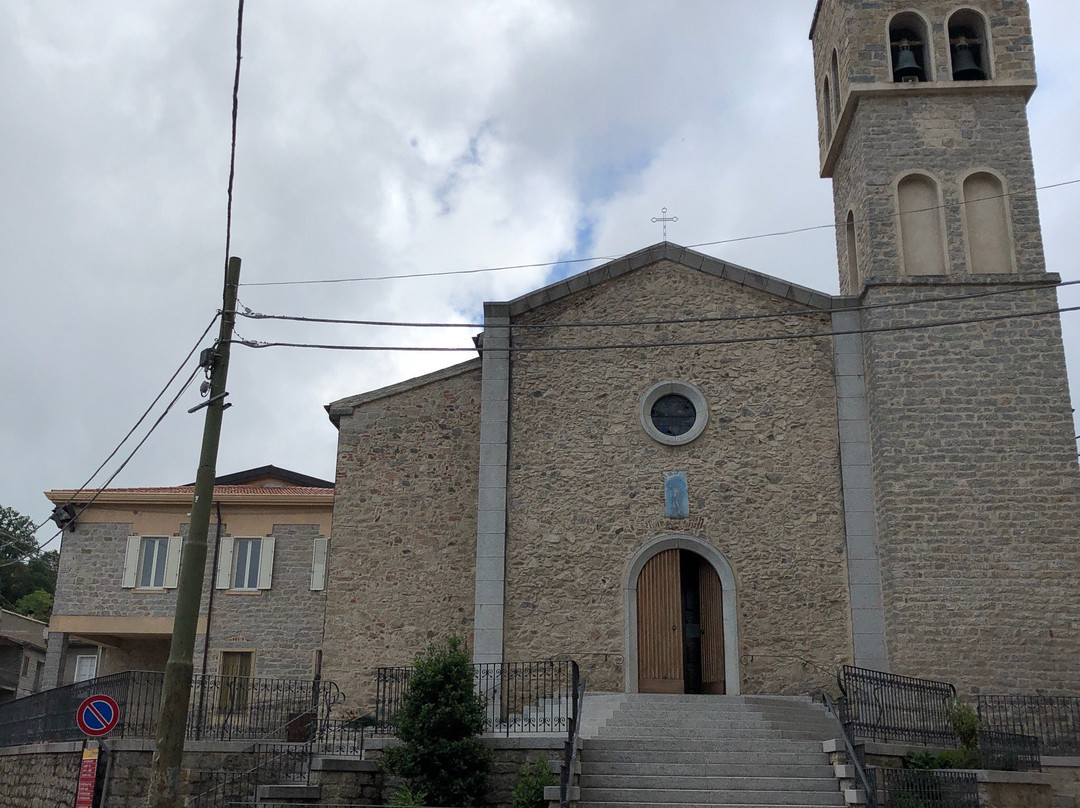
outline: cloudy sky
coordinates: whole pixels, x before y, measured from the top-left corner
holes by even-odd
[[[588,0],[307,0],[255,0],[246,7],[232,244],[248,284],[446,271],[627,254],[662,239],[651,219],[665,206],[679,218],[668,238],[686,245],[831,223],[831,186],[818,177],[809,27],[814,0]],[[180,364],[220,306],[236,7],[225,0],[2,1],[0,9],[0,249],[3,271],[3,396],[0,400],[0,502],[42,521],[52,508],[41,491],[79,486],[109,454]],[[218,469],[222,473],[270,463],[332,479],[336,434],[322,407],[330,401],[462,360],[469,355],[334,352],[235,348]],[[262,312],[395,321],[476,321],[483,300],[508,299],[550,280],[555,269],[532,268],[440,278],[240,288],[240,303]],[[1075,53],[1080,6],[1071,0],[1031,0],[1041,86],[1029,108],[1038,184],[1080,179],[1080,78]],[[701,248],[704,252],[825,291],[837,291],[833,234],[817,232]],[[192,386],[113,485],[170,485],[194,480],[203,418],[184,411],[201,400]],[[382,345],[467,345],[472,332],[316,326],[239,320],[239,335],[251,339]],[[1080,185],[1040,193],[1049,266],[1067,280],[1080,279]],[[1080,314],[1064,315],[1073,380],[1080,380]],[[1080,293],[1061,290],[1064,305],[1080,304]]]

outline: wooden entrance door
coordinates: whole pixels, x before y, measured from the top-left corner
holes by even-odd
[[[702,560],[698,567],[698,580],[701,609],[701,650],[702,692],[708,694],[725,694],[725,669],[722,590],[719,578],[712,565]]]
[[[715,694],[724,692],[723,618],[720,581],[713,567],[694,553],[673,549],[660,552],[646,563],[639,576],[637,590],[638,691],[644,693],[673,693],[696,692]],[[695,608],[686,608],[692,602]]]

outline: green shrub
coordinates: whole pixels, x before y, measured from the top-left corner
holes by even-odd
[[[971,705],[957,700],[951,704],[948,714],[949,720],[962,748],[969,749],[977,749],[978,743],[978,732],[984,728],[975,709]]]
[[[388,805],[392,808],[414,808],[418,806],[423,807],[425,804],[426,795],[422,792],[414,792],[407,786],[401,786],[394,792],[389,801]]]
[[[542,757],[538,756],[534,760],[523,765],[518,783],[511,793],[511,802],[512,808],[546,808],[547,802],[544,798],[544,787],[556,785],[556,780],[550,769],[548,762]]]
[[[383,758],[387,771],[405,779],[411,794],[422,794],[430,805],[460,807],[481,805],[486,792],[491,761],[490,751],[478,739],[484,728],[484,701],[475,693],[473,668],[461,638],[452,637],[441,643],[434,643],[415,659],[415,667],[394,720],[396,737],[401,743],[386,749]]]

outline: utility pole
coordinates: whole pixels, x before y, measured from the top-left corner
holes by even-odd
[[[207,540],[216,476],[216,465],[224,402],[241,262],[239,258],[228,259],[221,324],[218,341],[209,354],[210,390],[207,402],[200,462],[197,474],[188,538],[183,548],[170,653],[165,672],[161,707],[153,757],[148,799],[148,808],[181,808],[179,782],[193,674],[193,655],[207,555]]]

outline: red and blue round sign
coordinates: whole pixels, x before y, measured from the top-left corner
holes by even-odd
[[[76,717],[77,723],[82,732],[91,737],[100,737],[105,735],[116,727],[119,720],[120,711],[116,701],[107,695],[100,694],[90,696],[83,701],[78,708]]]

